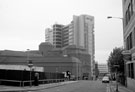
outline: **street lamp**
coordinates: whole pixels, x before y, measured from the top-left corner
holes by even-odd
[[[30,69],[30,88],[32,86],[31,75],[33,64],[31,59],[30,61],[29,54],[29,49],[26,50],[28,51],[27,54],[28,52],[27,56],[28,66]]]
[[[118,71],[119,65],[114,65],[114,66],[116,69],[116,92],[120,92],[118,90]]]
[[[32,86],[31,75],[33,65],[32,60],[29,60],[28,62],[28,66],[30,69],[30,88]]]
[[[115,17],[109,16],[107,17],[108,19],[113,18],[122,19],[123,21],[123,18],[119,17]]]
[[[115,68],[116,66],[116,92],[120,92],[118,90],[118,68],[121,66],[118,65],[114,65]],[[123,18],[119,17],[115,17],[110,16],[106,17],[109,19],[113,18],[120,19],[123,21]]]

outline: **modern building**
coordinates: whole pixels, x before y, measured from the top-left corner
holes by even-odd
[[[81,49],[85,49],[86,52],[91,55],[89,63],[90,63],[91,67],[91,73],[94,78],[94,70],[95,62],[94,64],[95,60],[94,61],[95,57],[95,47],[94,30],[94,18],[93,16],[85,15],[75,16],[74,14],[73,19],[70,24],[64,26],[59,24],[58,26],[58,24],[54,24],[53,29],[53,34],[54,32],[53,37],[54,37],[56,38],[53,38],[53,43],[54,47],[58,48],[62,48],[62,49],[67,47],[71,45],[75,45],[76,47]],[[56,30],[58,32],[56,37]],[[59,27],[56,27],[57,26]],[[56,29],[57,28],[59,29]]]
[[[53,30],[49,28],[48,27],[45,31],[45,42],[51,42],[49,43],[53,44]]]
[[[107,64],[98,64],[99,75],[103,75],[103,76],[108,73],[108,68]]]
[[[124,51],[125,53],[124,54],[128,53],[131,54],[131,58],[130,59],[126,59],[125,61],[126,67],[125,65],[126,70],[124,71],[126,71],[127,87],[128,87],[133,90],[135,90],[135,85],[134,87],[135,83],[135,11],[134,13],[135,9],[135,1],[133,0],[123,0],[123,27],[124,41],[124,45],[125,51]]]
[[[59,24],[54,24],[53,27],[53,44],[55,48],[62,48],[62,29],[63,25]]]
[[[52,27],[52,29],[50,28],[45,29],[45,41],[50,43],[53,44],[54,47],[57,48],[62,48],[62,29],[64,26],[60,24],[54,24]]]
[[[72,23],[68,25],[67,25],[62,28],[62,47],[64,48],[70,46],[68,45],[73,45],[73,24]]]

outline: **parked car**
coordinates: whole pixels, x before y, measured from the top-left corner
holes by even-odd
[[[108,76],[104,76],[102,80],[102,83],[109,83],[109,77]]]

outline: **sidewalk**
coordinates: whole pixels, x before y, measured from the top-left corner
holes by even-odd
[[[133,92],[133,91],[129,89],[124,86],[123,87],[120,83],[118,86],[118,91],[121,92]],[[110,83],[110,92],[116,92],[116,82],[114,81]]]
[[[11,92],[16,91],[30,91],[39,90],[46,89],[54,87],[61,86],[66,84],[78,82],[76,81],[67,81],[63,82],[55,83],[47,84],[43,84],[38,86],[34,86],[30,87],[31,86],[24,87],[20,87],[6,86],[0,85],[0,92],[8,92],[13,91]]]

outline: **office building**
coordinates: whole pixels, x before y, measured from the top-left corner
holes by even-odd
[[[51,42],[49,43],[53,44],[53,30],[49,28],[48,27],[45,31],[45,41],[47,42]]]
[[[94,61],[95,55],[95,45],[93,44],[95,44],[94,40],[95,42],[94,37],[94,17],[92,16],[86,15],[83,15],[79,16],[73,16],[73,44],[74,44],[79,47],[86,49],[86,50],[91,56],[91,62],[90,60],[91,64],[91,73],[94,78],[93,72],[94,74],[95,59]]]
[[[62,48],[62,29],[63,25],[59,24],[54,24],[53,27],[53,46],[56,48]]]
[[[93,77],[95,61],[94,62],[95,54],[95,45],[93,44],[95,44],[94,40],[95,42],[94,35],[94,18],[93,16],[85,15],[75,16],[74,14],[73,19],[70,24],[66,25],[56,24],[53,25],[53,44],[55,48],[62,48],[60,49],[66,48],[71,45],[74,45],[76,48],[85,49],[86,52],[91,55],[89,63],[90,63],[91,67],[91,73]],[[80,49],[80,51],[76,49],[77,50],[76,53],[78,52],[79,54],[81,51]],[[65,54],[67,54],[66,52]]]
[[[103,76],[102,77],[106,75],[108,72],[108,68],[107,64],[98,64],[99,76]]]

